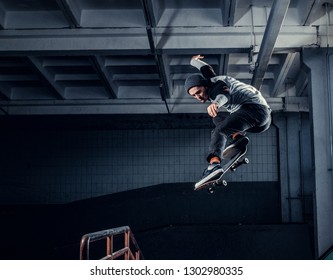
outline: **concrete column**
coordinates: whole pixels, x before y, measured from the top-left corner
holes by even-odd
[[[309,89],[310,111],[312,150],[314,165],[314,208],[316,252],[317,257],[321,256],[333,243],[333,195],[332,172],[332,135],[333,131],[332,118],[332,106],[333,92],[331,83],[333,70],[333,49],[317,48],[309,48],[303,50],[302,56],[304,64],[308,67],[307,72],[309,83]]]
[[[304,139],[303,132],[303,120],[301,114],[295,113],[283,113],[274,115],[274,124],[278,127],[279,133],[279,164],[281,195],[281,218],[283,223],[301,223],[305,222],[305,204],[304,202],[306,194],[304,188],[303,173],[307,172],[309,162],[303,162],[304,154],[304,149],[309,148],[310,147],[308,139]]]

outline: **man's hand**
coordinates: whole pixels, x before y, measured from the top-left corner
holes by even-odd
[[[192,59],[197,60],[202,59],[205,57],[201,55],[194,55],[196,56],[192,56]]]
[[[207,109],[209,116],[213,117],[213,118],[217,116],[218,111],[218,107],[216,103],[213,103],[209,105]]]

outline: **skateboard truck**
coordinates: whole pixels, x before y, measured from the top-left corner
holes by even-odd
[[[244,164],[248,164],[250,162],[248,158],[244,157],[246,158],[241,159],[243,160],[238,161],[233,165],[230,167],[230,170],[234,172],[238,167]]]

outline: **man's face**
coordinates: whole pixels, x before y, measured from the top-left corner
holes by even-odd
[[[195,86],[189,89],[189,95],[190,95],[201,102],[201,103],[205,103],[208,99],[208,97],[207,90],[205,86]]]

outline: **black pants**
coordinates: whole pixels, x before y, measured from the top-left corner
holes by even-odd
[[[270,127],[271,121],[271,109],[267,107],[262,105],[252,104],[244,104],[240,109],[224,118],[222,113],[218,113],[218,114],[213,120],[215,127],[211,135],[211,141],[209,149],[209,154],[207,158],[208,162],[212,157],[217,156],[222,160],[222,153],[226,145],[228,139],[231,139],[232,135],[238,132],[245,132],[258,133],[262,132],[266,130]]]

